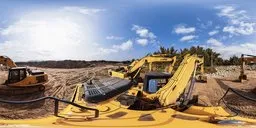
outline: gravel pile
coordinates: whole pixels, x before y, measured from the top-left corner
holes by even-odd
[[[215,68],[217,72],[208,74],[206,75],[214,78],[220,78],[227,77],[238,78],[240,74],[240,66],[216,66]],[[246,65],[245,70],[246,70],[245,72],[255,71],[256,69],[256,65]]]
[[[255,65],[246,66],[246,70],[251,70],[249,71],[253,70],[256,70],[256,65],[254,64]]]
[[[214,78],[230,77],[238,77],[240,72],[240,67],[238,66],[219,66],[215,67],[215,68],[217,72],[208,74],[206,75]]]
[[[0,66],[0,71],[7,71],[7,67],[3,66]]]

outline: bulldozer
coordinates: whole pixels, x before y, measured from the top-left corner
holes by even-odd
[[[45,88],[44,84],[48,82],[48,75],[42,71],[38,70],[32,70],[26,67],[18,67],[13,60],[6,56],[0,56],[0,64],[1,64],[8,67],[8,77],[4,84],[2,85],[0,85],[0,94],[3,95],[14,95],[32,93],[38,91],[43,91]]]
[[[196,75],[204,75],[203,72],[199,73],[196,71],[203,68],[204,59],[196,55],[186,55],[172,77],[169,76],[163,73],[151,73],[150,71],[144,82],[134,86],[130,79],[123,79],[111,77],[100,80],[95,80],[77,85],[72,98],[70,101],[54,98],[56,97],[44,97],[36,100],[28,101],[10,101],[0,100],[1,103],[22,104],[37,102],[41,100],[50,99],[54,100],[55,104],[54,109],[54,115],[47,117],[38,119],[14,120],[0,120],[0,125],[8,127],[50,127],[48,128],[69,127],[75,128],[82,127],[92,127],[96,128],[111,127],[120,128],[127,127],[136,128],[134,127],[147,128],[159,128],[182,127],[194,128],[201,127],[209,127],[213,128],[224,127],[233,127],[237,126],[242,127],[252,127],[256,124],[256,120],[242,117],[236,115],[232,115],[227,112],[220,106],[212,107],[207,107],[197,106],[194,104],[196,101],[191,94],[192,93]],[[63,102],[69,104],[65,109],[59,112],[59,102]]]
[[[256,61],[256,56],[255,55],[241,54],[241,59],[240,57],[241,63],[240,69],[242,70],[240,70],[239,81],[242,82],[247,80],[247,75],[245,73],[245,65],[248,63],[252,64],[253,62],[255,65]]]

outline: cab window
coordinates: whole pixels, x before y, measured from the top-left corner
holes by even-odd
[[[149,82],[148,86],[149,86],[148,88],[148,92],[151,93],[155,93],[156,92],[165,85],[166,85],[168,80],[166,79],[150,79]]]
[[[19,74],[19,70],[12,70],[10,71],[9,80],[10,83],[18,82],[20,79]]]
[[[18,82],[26,78],[26,70],[10,70],[9,75],[9,82],[12,83]]]
[[[26,76],[26,71],[24,70],[20,70],[20,80],[23,80]]]
[[[153,93],[155,93],[156,92],[158,87],[157,88],[158,84],[157,80],[153,79],[152,79],[148,81],[150,82],[149,83],[148,92]]]

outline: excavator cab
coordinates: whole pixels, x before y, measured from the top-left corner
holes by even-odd
[[[12,67],[14,68],[10,68],[9,71],[8,78],[5,83],[6,85],[13,86],[23,87],[32,86],[40,85],[47,82],[48,80],[48,76],[43,71],[37,70],[32,70],[25,67]]]
[[[6,84],[10,84],[15,83],[21,81],[27,77],[26,69],[27,70],[25,67],[20,67],[18,68],[11,68],[9,69],[8,80],[7,79]]]
[[[149,72],[145,74],[144,83],[143,91],[150,94],[155,93],[161,88],[168,83],[169,78],[171,78],[171,74],[170,73],[160,72]]]

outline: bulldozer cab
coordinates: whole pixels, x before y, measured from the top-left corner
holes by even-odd
[[[149,72],[145,74],[144,83],[143,91],[144,91],[150,94],[155,93],[161,88],[168,83],[169,78],[171,78],[171,74],[170,73],[160,72]]]
[[[26,74],[26,68],[24,67],[20,67],[18,68],[11,68],[9,69],[8,80],[6,82],[7,84],[14,83],[18,82],[26,78],[27,76],[26,77],[27,72]]]

